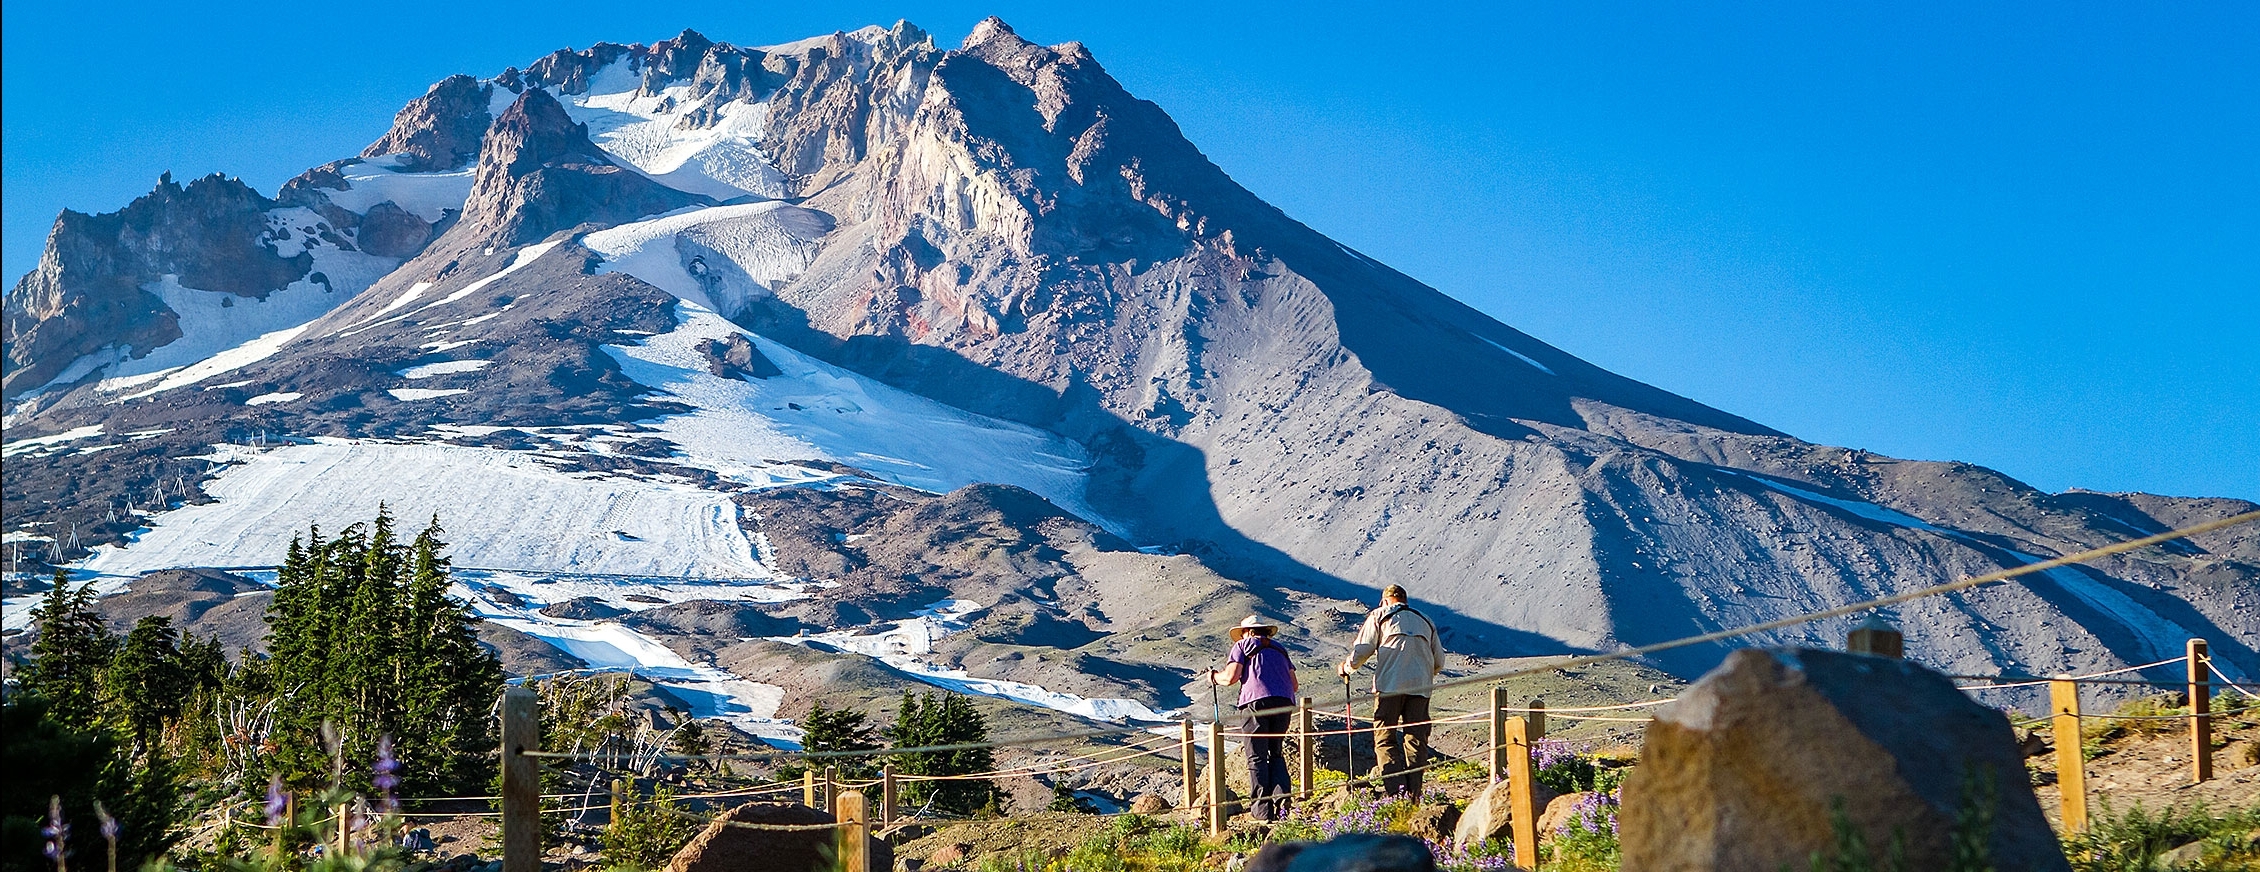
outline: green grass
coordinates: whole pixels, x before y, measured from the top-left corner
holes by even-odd
[[[2260,829],[2260,806],[2218,812],[2203,803],[2168,808],[2155,813],[2138,804],[2119,814],[2106,804],[2084,832],[2065,841],[2066,852],[2076,872],[2160,872],[2172,868],[2159,864],[2159,857],[2177,847],[2198,841],[2204,843],[2200,865],[2178,867],[2184,869],[2222,870],[2226,872],[2260,872],[2260,845],[2251,836]]]

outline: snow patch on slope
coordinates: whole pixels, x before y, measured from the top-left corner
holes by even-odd
[[[1037,493],[1067,511],[1122,532],[1090,507],[1083,495],[1089,461],[1080,446],[1055,434],[966,412],[811,358],[738,327],[701,306],[687,301],[678,304],[678,328],[634,346],[605,346],[631,378],[695,409],[646,424],[683,449],[681,462],[762,487],[790,483],[773,478],[780,460],[828,460],[856,467],[884,480],[937,493],[981,482],[1013,484]],[[710,373],[702,344],[742,335],[783,372],[776,377],[753,380],[726,378]],[[794,465],[787,471],[799,476],[806,471]]]
[[[1125,721],[1162,722],[1176,719],[1176,713],[1159,713],[1137,700],[1115,698],[1087,698],[1023,683],[973,677],[961,669],[947,669],[930,661],[933,641],[965,628],[967,619],[984,608],[980,604],[965,600],[942,600],[914,613],[913,617],[874,632],[865,627],[792,637],[778,637],[773,640],[806,646],[812,643],[869,656],[908,677],[952,691],[1009,700],[1102,721],[1117,722]]]
[[[740,313],[753,298],[770,295],[777,285],[801,274],[816,256],[822,237],[834,227],[831,217],[821,212],[774,201],[692,209],[587,234],[581,244],[607,258],[599,272],[622,272],[719,313]]]
[[[529,452],[439,444],[406,444],[322,438],[311,443],[259,451],[219,445],[207,459],[232,462],[203,487],[215,501],[165,512],[123,546],[101,546],[83,567],[102,574],[129,575],[166,568],[270,565],[311,522],[333,529],[372,518],[381,502],[406,523],[418,524],[437,513],[446,527],[451,554],[459,565],[549,572],[693,578],[771,578],[739,524],[739,509],[727,496],[672,482],[563,472]]]
[[[1558,375],[1555,371],[1529,356],[1498,342],[1476,334],[1478,339],[1513,356],[1525,363],[1549,375]]]
[[[586,94],[559,95],[573,121],[587,125],[591,140],[621,162],[672,188],[724,200],[751,196],[774,200],[788,195],[787,182],[759,146],[768,126],[767,102],[720,101],[718,97],[697,98],[688,84],[664,88],[658,94],[643,95],[641,75],[623,58],[591,76]],[[709,108],[712,116],[693,123],[684,116]]]
[[[350,186],[347,190],[320,189],[331,203],[354,213],[363,214],[379,203],[387,201],[429,223],[437,223],[449,212],[462,210],[472,186],[474,169],[470,167],[448,172],[428,173],[404,173],[398,171],[401,155],[386,155],[349,164],[337,170]]]

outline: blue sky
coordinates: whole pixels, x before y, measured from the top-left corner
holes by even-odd
[[[267,192],[302,169],[354,153],[383,131],[397,107],[449,73],[491,74],[563,46],[664,39],[685,27],[749,46],[908,17],[949,46],[991,12],[1039,42],[1083,41],[1128,88],[1168,109],[1192,140],[1243,184],[1316,228],[1572,353],[1808,439],[1906,457],[1980,462],[2038,486],[2260,498],[2260,50],[2260,7],[2249,4],[1746,4],[1443,4],[1383,13],[1384,4],[805,3],[216,5],[16,2],[3,6],[5,267],[11,282],[32,266],[56,210],[111,211],[148,189],[160,172],[237,174]]]

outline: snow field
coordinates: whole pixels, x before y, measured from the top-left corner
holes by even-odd
[[[65,443],[102,435],[105,431],[101,424],[78,427],[57,434],[7,441],[4,448],[0,448],[0,456],[10,457],[32,452],[45,453]]]
[[[247,399],[244,404],[248,406],[254,406],[289,402],[301,399],[304,393],[296,392],[271,392]]]
[[[404,173],[398,171],[400,154],[365,159],[338,169],[349,185],[348,190],[320,189],[330,202],[351,212],[363,214],[379,203],[387,201],[429,223],[437,223],[449,211],[461,211],[473,185],[474,167],[439,173]]]
[[[738,313],[753,298],[769,294],[776,285],[801,274],[816,256],[822,237],[832,229],[832,219],[824,213],[774,201],[749,204],[688,209],[587,234],[581,244],[607,258],[599,272],[623,272],[718,313]],[[697,257],[706,279],[693,275],[689,265]]]
[[[677,483],[561,472],[529,452],[435,444],[402,444],[325,438],[261,451],[218,445],[208,459],[234,461],[204,487],[216,501],[166,512],[125,546],[102,546],[83,567],[110,576],[177,567],[271,566],[310,522],[332,529],[372,518],[382,502],[406,529],[419,526],[436,513],[447,531],[451,554],[460,565],[542,572],[693,578],[768,579],[775,575],[758,561],[728,496]]]
[[[748,195],[773,200],[787,196],[786,180],[759,147],[768,125],[767,102],[732,101],[713,107],[716,120],[708,125],[681,124],[684,115],[707,106],[707,101],[694,97],[690,85],[671,86],[654,95],[641,95],[642,77],[622,58],[591,77],[585,94],[557,95],[574,121],[588,125],[591,140],[614,158],[669,187],[726,201]]]
[[[468,389],[442,389],[401,388],[387,390],[388,394],[398,401],[408,402],[440,398],[468,393]]]
[[[1175,713],[1159,713],[1137,700],[1114,698],[1094,699],[1049,690],[1038,685],[972,677],[963,670],[947,669],[929,661],[933,641],[965,628],[967,619],[985,607],[967,600],[943,600],[915,613],[911,619],[896,622],[878,633],[859,628],[793,637],[779,637],[773,640],[806,646],[810,641],[869,656],[910,678],[956,692],[1009,700],[1101,721],[1116,722],[1130,721],[1161,722],[1175,720]]]
[[[479,589],[460,583],[450,592],[470,603],[481,618],[541,639],[601,670],[628,672],[661,685],[683,700],[697,717],[722,719],[750,734],[797,745],[801,733],[798,728],[773,718],[784,694],[780,687],[745,680],[716,667],[695,665],[657,641],[618,623],[551,618],[536,612],[504,606]]]
[[[492,364],[492,360],[453,360],[415,366],[398,371],[397,375],[412,380],[418,380],[443,375],[473,372],[481,370]]]
[[[678,329],[633,346],[605,346],[630,378],[679,399],[696,410],[647,423],[684,452],[678,461],[761,487],[786,483],[770,477],[778,470],[805,476],[805,468],[778,469],[778,460],[832,460],[862,469],[884,480],[940,494],[979,481],[1021,486],[1080,516],[1107,524],[1083,499],[1086,458],[1080,446],[1054,434],[969,413],[812,359],[736,326],[688,300],[678,307]],[[711,374],[700,344],[741,334],[783,372],[769,379],[732,379]]]

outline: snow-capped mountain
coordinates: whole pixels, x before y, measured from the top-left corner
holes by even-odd
[[[1013,644],[1073,653],[1091,696],[1126,693],[1160,709],[1168,680],[1127,678],[1182,653],[1123,641],[1140,628],[1197,627],[1227,603],[1276,609],[1330,639],[1341,600],[1402,581],[1444,625],[1451,648],[1485,657],[1609,649],[1852,602],[2254,508],[2240,501],[2039,491],[1984,468],[1814,445],[1583,362],[1312,231],[1236,185],[1154,105],[1128,94],[1080,44],[1036,46],[992,18],[950,50],[907,23],[753,49],[700,37],[560,52],[489,78],[451,77],[410,103],[363,155],[310,170],[269,198],[225,177],[161,186],[116,214],[61,216],[41,263],[6,298],[7,536],[18,548],[117,578],[162,568],[270,566],[294,530],[367,518],[381,501],[410,519],[440,513],[480,601],[592,663],[605,628],[696,598],[758,603],[761,632],[722,632],[702,654],[731,663],[730,641],[811,632],[809,646],[862,651],[822,635],[862,624],[889,656],[924,656],[988,608]],[[2161,660],[2203,635],[2228,669],[2260,672],[2260,533],[2235,530],[1897,610],[1916,657],[1957,672],[2075,670]],[[1020,662],[959,648],[930,663],[951,681],[1010,682]],[[1664,655],[1659,665],[1689,675],[1723,656],[1719,646]],[[1846,626],[1821,623],[1771,638],[1836,645]],[[1191,601],[1146,596],[1172,571]]]

